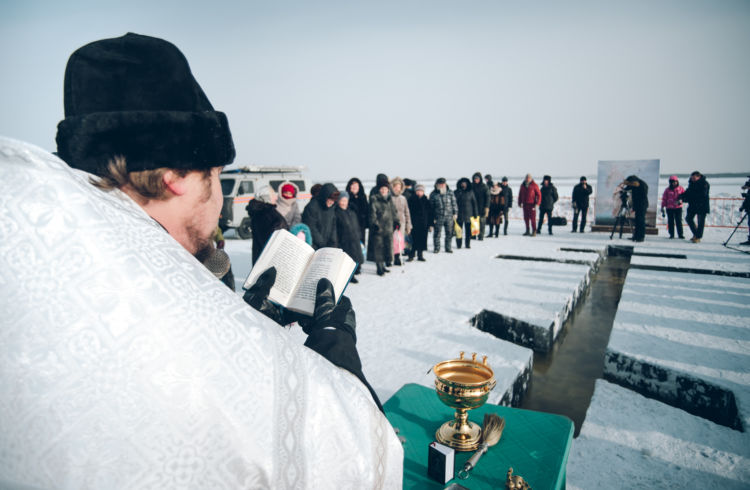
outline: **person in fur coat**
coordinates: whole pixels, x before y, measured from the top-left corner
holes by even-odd
[[[490,189],[489,214],[488,220],[489,228],[488,238],[494,237],[498,237],[500,226],[503,222],[503,208],[505,204],[503,190],[499,182],[495,182]]]
[[[289,229],[284,217],[276,210],[277,195],[270,187],[264,186],[257,191],[253,200],[248,203],[246,209],[251,220],[252,246],[252,264],[256,263],[265,245],[275,230],[282,229]]]
[[[376,177],[376,181],[375,186],[370,189],[369,196],[369,205],[367,209],[367,217],[366,219],[369,230],[367,249],[366,260],[375,262],[375,253],[373,248],[374,242],[374,238],[370,220],[371,214],[372,200],[378,193],[382,185],[389,187],[389,179],[386,174],[379,173]],[[385,259],[385,264],[387,268],[392,264],[393,256],[392,246],[393,244],[391,239],[389,247],[389,251]]]
[[[417,185],[414,193],[408,200],[410,215],[412,222],[412,229],[411,233],[412,239],[412,246],[409,252],[409,257],[408,261],[412,261],[416,252],[419,261],[425,261],[423,253],[427,248],[427,236],[433,222],[432,209],[430,201],[425,195],[425,190],[423,185]]]
[[[389,271],[386,266],[386,260],[392,259],[393,255],[393,232],[399,225],[397,212],[390,195],[387,182],[382,182],[376,189],[376,193],[371,195],[370,202],[370,242],[372,246],[374,259],[376,263],[377,270],[377,274],[382,276]]]
[[[353,177],[348,182],[345,190],[349,195],[349,201],[348,208],[354,212],[357,216],[361,235],[360,240],[363,244],[365,241],[365,230],[369,225],[368,221],[369,215],[369,205],[367,195],[361,181],[357,177]]]
[[[470,217],[479,217],[479,208],[470,182],[468,178],[461,178],[458,182],[455,194],[457,206],[457,221],[458,225],[464,228],[464,240],[466,249],[470,248],[470,242],[472,238],[471,231],[471,226]],[[461,248],[462,243],[461,239],[456,238],[457,248]]]
[[[402,194],[404,186],[403,180],[399,177],[395,177],[390,181],[392,197],[392,200],[396,208],[398,220],[400,224],[398,231],[401,237],[401,242],[405,244],[405,237],[411,234],[412,229],[412,225],[409,208],[407,200]],[[394,250],[394,266],[402,266],[400,257],[402,250]]]
[[[339,195],[338,205],[335,210],[336,214],[337,232],[340,248],[349,255],[356,264],[355,274],[359,274],[361,265],[364,261],[364,257],[362,251],[362,245],[360,241],[360,228],[357,216],[353,210],[349,208],[350,197],[348,193],[344,191]],[[353,277],[351,283],[358,283],[357,279]]]

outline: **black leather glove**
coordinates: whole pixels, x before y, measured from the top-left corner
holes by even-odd
[[[254,285],[247,289],[243,297],[244,301],[250,306],[281,325],[287,325],[304,317],[274,304],[268,300],[269,293],[275,282],[276,274],[276,269],[272,266],[262,273],[258,278]]]
[[[321,278],[318,282],[316,290],[316,299],[313,317],[309,318],[300,319],[299,322],[306,334],[311,335],[322,329],[333,329],[340,330],[350,335],[354,343],[356,343],[356,317],[350,301],[348,297],[342,296],[337,306],[336,305],[334,288],[329,280],[325,278]]]
[[[336,305],[333,286],[328,279],[323,278],[318,281],[316,292],[316,300],[313,317],[298,321],[308,336],[305,345],[327,359],[333,364],[354,374],[369,390],[378,408],[382,411],[382,406],[377,395],[363,374],[361,362],[356,347],[356,317],[349,298],[343,295]]]

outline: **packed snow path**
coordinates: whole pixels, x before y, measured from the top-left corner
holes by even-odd
[[[530,350],[496,338],[471,326],[470,319],[483,309],[494,295],[493,274],[500,274],[501,268],[490,247],[477,246],[470,250],[457,250],[452,254],[426,254],[427,262],[413,262],[391,267],[389,274],[379,278],[372,263],[365,263],[358,284],[350,284],[345,294],[350,297],[357,316],[357,343],[365,374],[383,402],[405,384],[413,382],[434,388],[434,375],[429,371],[433,365],[444,360],[457,357],[460,351],[488,356],[488,362],[495,372],[497,386],[491,395],[489,402],[509,404],[518,403],[531,373],[533,354]],[[249,271],[250,241],[227,240],[227,249],[232,259],[236,282],[239,287]],[[304,334],[294,326],[289,332],[304,341]]]

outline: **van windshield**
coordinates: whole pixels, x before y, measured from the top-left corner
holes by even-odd
[[[234,179],[221,179],[221,183],[222,193],[225,196],[230,196],[234,187],[235,181]]]

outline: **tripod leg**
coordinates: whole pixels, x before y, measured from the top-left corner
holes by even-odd
[[[740,219],[738,223],[735,227],[731,234],[723,244],[723,246],[726,246],[729,242],[733,236],[734,234],[742,224],[746,218],[748,214],[747,211]]]

